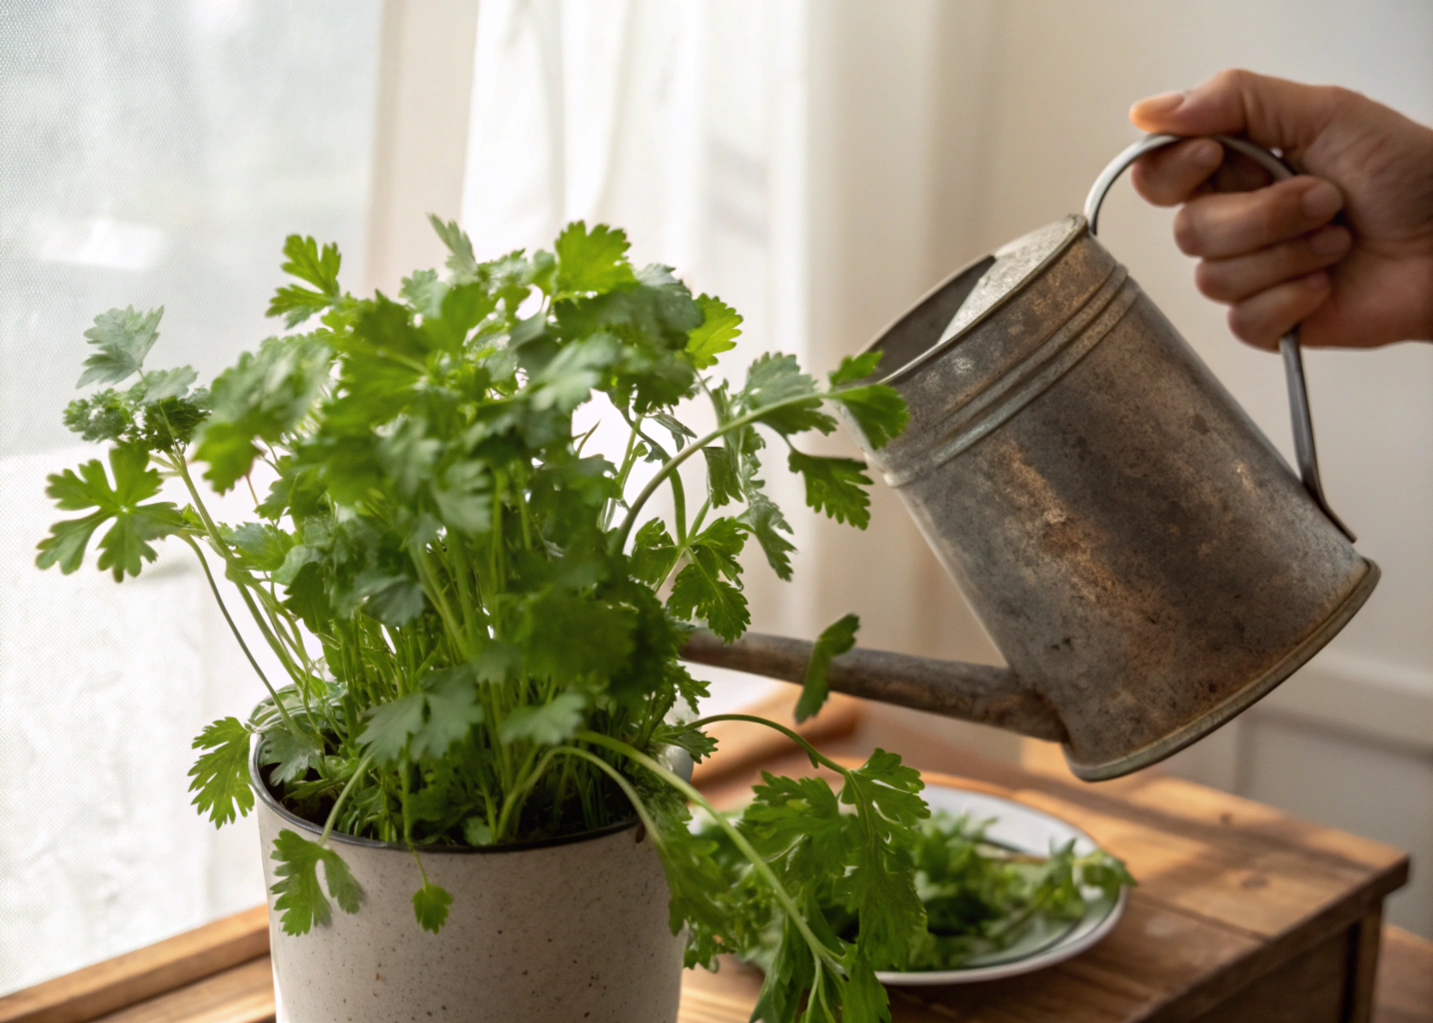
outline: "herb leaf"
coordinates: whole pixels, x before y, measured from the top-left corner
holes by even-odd
[[[109,458],[114,483],[112,487],[101,463],[94,459],[80,466],[78,475],[71,469],[49,477],[46,492],[62,510],[97,509],[86,517],[59,522],[51,526],[51,536],[40,542],[36,564],[42,569],[58,564],[65,575],[79,568],[90,537],[99,526],[113,518],[114,524],[100,541],[99,569],[110,569],[117,582],[127,574],[137,577],[144,561],[153,561],[157,554],[147,542],[182,530],[186,524],[178,509],[170,502],[139,503],[158,493],[161,483],[158,472],[147,468],[149,453],[136,445],[122,445],[110,449]]]
[[[828,673],[831,660],[836,656],[849,650],[854,646],[856,632],[859,626],[859,618],[854,614],[847,614],[824,630],[814,644],[804,680],[802,692],[795,708],[796,721],[801,722],[815,715],[825,703],[829,694]]]
[[[328,892],[343,911],[351,914],[357,912],[365,894],[338,853],[306,839],[289,829],[283,829],[275,840],[272,858],[279,863],[274,872],[281,879],[269,889],[278,897],[274,906],[280,913],[283,932],[296,936],[308,933],[315,924],[326,926],[331,920],[331,906],[322,889],[318,877],[318,866],[322,862]]]
[[[423,929],[436,934],[446,921],[450,906],[453,900],[451,894],[442,887],[430,883],[426,883],[415,892],[412,899],[416,919]]]
[[[83,334],[99,350],[84,361],[85,369],[76,386],[81,387],[93,382],[116,382],[140,371],[144,359],[158,337],[158,326],[164,311],[163,306],[141,315],[131,306],[123,310],[115,308],[97,316],[92,327]]]
[[[842,523],[848,522],[855,527],[863,529],[869,524],[869,496],[863,488],[871,484],[870,478],[866,476],[864,463],[850,458],[809,456],[793,449],[789,455],[788,464],[792,471],[800,473],[805,481],[806,503],[811,507]]]
[[[188,773],[191,780],[189,791],[197,793],[192,803],[218,827],[248,814],[254,804],[248,761],[251,736],[250,730],[235,717],[230,716],[207,725],[193,743],[191,747],[207,751],[200,756]]]

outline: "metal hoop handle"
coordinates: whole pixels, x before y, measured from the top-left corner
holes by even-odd
[[[1294,445],[1302,483],[1313,500],[1334,525],[1353,543],[1357,537],[1332,510],[1323,492],[1318,465],[1297,324],[1279,340],[1287,379]],[[1096,179],[1085,202],[1084,213],[1091,235],[1096,235],[1100,209],[1111,186],[1132,163],[1147,152],[1184,140],[1183,136],[1153,133],[1130,145],[1111,161]],[[1249,158],[1269,172],[1276,182],[1291,177],[1296,172],[1271,152],[1246,140],[1224,135],[1216,135],[1212,138],[1225,147]]]

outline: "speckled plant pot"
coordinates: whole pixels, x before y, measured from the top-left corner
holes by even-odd
[[[676,1023],[679,1004],[684,943],[668,927],[669,889],[652,841],[634,824],[623,824],[572,838],[525,846],[424,851],[424,866],[430,879],[454,896],[447,923],[437,935],[419,929],[410,900],[420,881],[412,855],[404,846],[333,834],[330,840],[364,890],[364,902],[356,915],[334,910],[331,924],[297,937],[283,933],[269,893],[270,929],[279,1023],[488,1023]],[[274,885],[273,840],[285,828],[314,840],[322,830],[283,809],[263,784],[255,758],[253,767],[266,882]]]

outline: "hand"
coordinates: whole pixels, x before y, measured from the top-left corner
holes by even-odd
[[[1311,86],[1229,69],[1192,90],[1145,99],[1131,108],[1130,119],[1143,131],[1193,136],[1235,134],[1280,151],[1299,176],[1274,184],[1266,171],[1208,138],[1193,138],[1144,155],[1134,166],[1133,185],[1145,199],[1160,206],[1182,205],[1173,227],[1181,251],[1201,258],[1194,279],[1207,297],[1230,305],[1229,324],[1234,335],[1257,347],[1272,348],[1280,336],[1299,323],[1303,343],[1311,346],[1372,347],[1404,340],[1433,340],[1433,131],[1357,93],[1335,87]]]

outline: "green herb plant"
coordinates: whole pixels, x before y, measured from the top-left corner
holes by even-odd
[[[258,783],[323,830],[317,842],[285,829],[273,846],[284,930],[299,935],[361,905],[364,895],[329,838],[336,831],[405,845],[414,852],[414,917],[429,932],[442,928],[453,899],[423,872],[422,850],[440,844],[503,844],[580,833],[637,815],[655,840],[671,885],[671,928],[687,927],[689,967],[745,945],[777,915],[782,935],[754,1019],[862,1022],[889,1018],[875,969],[900,960],[925,927],[912,867],[896,851],[927,814],[917,773],[883,750],[853,770],[808,753],[841,777],[839,792],[820,781],[769,777],[739,823],[727,820],[669,765],[673,748],[703,759],[716,745],[690,709],[707,691],[678,660],[685,638],[699,625],[733,641],[749,626],[739,555],[752,540],[778,577],[791,578],[791,529],[761,477],[774,447],[803,480],[808,505],[862,529],[870,519],[863,463],[802,452],[797,439],[836,428],[835,407],[877,448],[905,426],[907,410],[891,388],[870,381],[879,356],[849,357],[820,384],[789,355],[761,355],[738,387],[710,373],[738,335],[742,317],[715,297],[693,295],[665,266],[632,267],[622,231],[572,223],[547,250],[479,262],[457,224],[432,221],[449,251],[444,275],[425,269],[405,279],[397,297],[356,298],[340,287],[338,248],[291,235],[282,269],[296,281],[277,290],[267,311],[287,327],[199,389],[193,368],[149,369],[162,311],[112,310],[96,318],[80,385],[107,385],[68,406],[65,423],[88,440],[108,442],[108,457],[49,477],[48,495],[76,517],[54,524],[36,562],[73,573],[100,528],[98,566],[121,581],[157,557],[152,542],[171,537],[190,548],[248,659],[270,693],[250,717],[216,720],[195,741],[194,804],[218,826],[250,811]],[[572,415],[600,393],[630,428],[619,463],[585,452]],[[821,636],[798,712],[820,710],[829,658],[853,645],[857,620],[849,615]],[[690,830],[690,805],[707,813],[751,866],[750,878],[732,889],[714,855],[716,844]],[[237,627],[214,576],[225,576],[283,674],[268,678]],[[243,485],[254,497],[252,521],[221,523],[206,506],[200,483],[221,493]],[[850,939],[832,930],[816,895],[834,884],[860,922]],[[716,425],[700,436],[677,417],[688,399],[710,404]],[[671,516],[650,514],[649,499],[665,487]],[[250,778],[249,749],[256,736],[265,778]],[[188,499],[182,508],[160,493],[167,480]],[[251,477],[273,480],[261,497]]]

